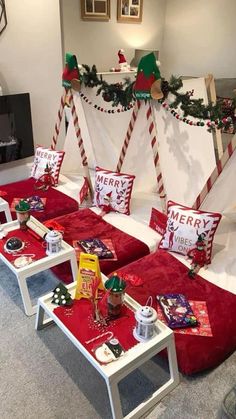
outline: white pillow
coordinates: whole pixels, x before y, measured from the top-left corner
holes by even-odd
[[[31,171],[31,177],[38,179],[44,174],[46,166],[48,165],[51,169],[51,175],[53,176],[55,183],[55,185],[58,184],[60,170],[63,160],[65,152],[63,151],[59,151],[53,150],[39,146],[38,145],[35,151],[35,155],[33,165]]]
[[[115,172],[98,167],[96,167],[95,180],[95,185],[94,204],[98,207],[102,208],[107,205],[108,200],[110,209],[110,210],[118,212],[123,214],[130,215],[130,202],[133,184],[135,177],[134,175],[130,175],[128,174]]]

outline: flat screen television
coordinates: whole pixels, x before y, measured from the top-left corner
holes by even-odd
[[[22,159],[34,155],[34,146],[31,114],[30,97],[28,93],[21,93],[23,94],[6,95],[0,96],[0,164]]]

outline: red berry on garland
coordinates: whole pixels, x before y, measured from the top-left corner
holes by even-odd
[[[104,100],[104,101],[109,102],[112,100],[112,99],[109,93],[103,93],[102,96]]]

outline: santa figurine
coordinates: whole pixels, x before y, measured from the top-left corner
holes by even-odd
[[[114,209],[112,208],[111,204],[112,200],[111,195],[112,195],[112,191],[108,192],[103,198],[103,202],[100,206],[100,208],[102,209],[102,213],[101,211],[100,215],[102,217],[107,214]]]
[[[191,249],[187,254],[188,257],[192,259],[191,263],[191,267],[188,273],[189,278],[194,278],[201,268],[206,264],[207,258],[205,247],[206,244],[205,244],[203,235],[199,235],[196,244],[196,248]]]
[[[122,71],[129,70],[130,68],[130,67],[127,62],[124,54],[124,50],[122,49],[121,48],[118,52],[119,62],[119,66],[120,70],[124,70]]]

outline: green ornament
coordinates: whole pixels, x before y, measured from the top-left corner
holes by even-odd
[[[126,283],[123,279],[119,277],[117,273],[114,273],[105,283],[105,288],[113,292],[123,292],[126,287]]]

